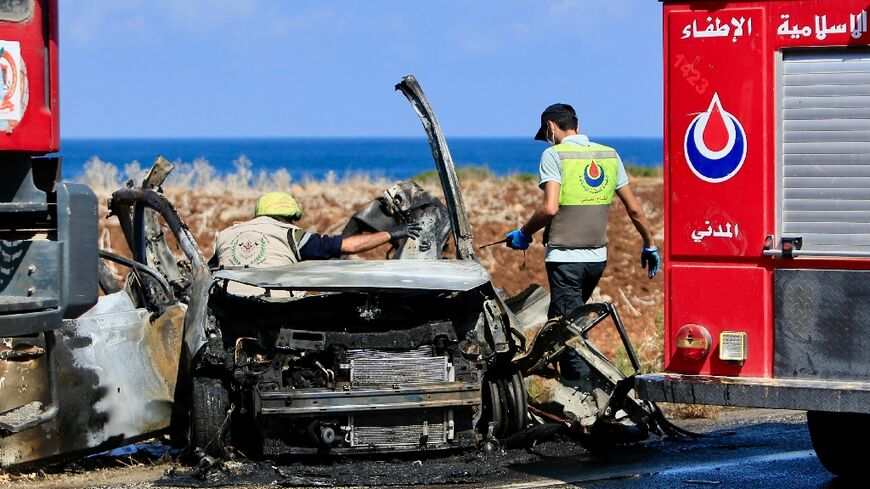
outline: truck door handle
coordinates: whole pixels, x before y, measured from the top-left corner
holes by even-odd
[[[782,237],[780,241],[780,249],[774,248],[774,237],[770,234],[766,240],[764,249],[762,255],[777,258],[788,259],[792,259],[799,256],[829,258],[870,258],[870,251],[841,251],[823,250],[803,249],[803,240],[801,236],[793,237]]]

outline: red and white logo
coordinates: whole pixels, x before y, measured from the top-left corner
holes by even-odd
[[[707,111],[696,116],[689,126],[685,136],[685,156],[690,169],[702,180],[712,183],[724,182],[734,176],[741,168],[745,160],[747,152],[747,140],[745,131],[738,119],[723,108],[718,94],[714,94]]]

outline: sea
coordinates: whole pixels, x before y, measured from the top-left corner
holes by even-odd
[[[137,162],[143,168],[148,168],[159,154],[171,161],[189,163],[198,159],[205,160],[220,174],[236,171],[236,162],[243,157],[251,162],[251,169],[256,173],[262,170],[270,172],[283,168],[290,173],[294,181],[317,180],[365,175],[372,177],[399,180],[435,170],[428,142],[425,138],[339,138],[330,138],[128,139],[64,139],[59,153],[63,158],[63,178],[70,180],[78,179],[88,162],[94,158],[115,164],[121,170],[130,163]],[[448,146],[457,166],[486,167],[497,176],[537,172],[540,155],[547,145],[528,138],[465,138],[448,138]],[[653,167],[662,166],[662,140],[654,138],[601,138],[594,141],[616,148],[626,165]]]

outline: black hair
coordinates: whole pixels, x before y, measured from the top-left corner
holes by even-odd
[[[561,118],[553,121],[560,129],[564,131],[571,130],[577,130],[579,123],[577,116],[565,116]]]
[[[579,122],[576,116],[576,112],[572,106],[567,104],[560,104],[563,110],[563,115],[557,119],[552,119],[560,129],[564,131],[571,130],[577,130]]]

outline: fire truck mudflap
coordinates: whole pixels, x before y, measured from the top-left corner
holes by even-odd
[[[828,2],[805,0],[664,1],[665,155],[665,373],[637,377],[636,384],[640,398],[655,401],[807,410],[811,437],[821,462],[834,473],[853,476],[861,472],[858,453],[843,446],[832,433],[870,438],[870,31],[868,2],[856,0]]]

